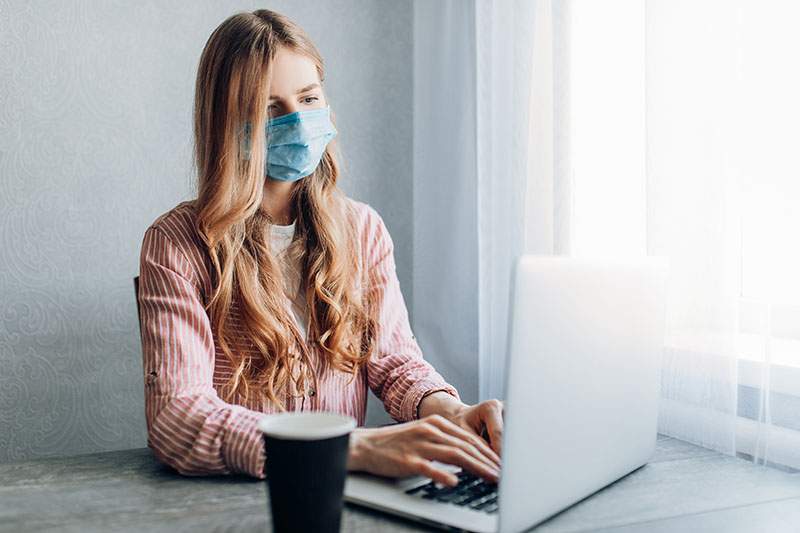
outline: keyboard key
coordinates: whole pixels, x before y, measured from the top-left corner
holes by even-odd
[[[472,503],[471,507],[477,510],[483,510],[486,508],[490,508],[497,503],[497,494],[489,494],[480,500]]]
[[[435,496],[438,501],[446,502],[450,502],[460,498],[463,496],[460,493],[453,491],[445,493],[439,493]]]
[[[405,491],[406,494],[414,494],[418,492],[423,490],[427,485],[428,484],[423,484],[418,486],[410,488]]]
[[[468,506],[473,509],[479,509],[483,506],[490,504],[493,495],[489,494],[490,495],[485,495],[469,503]]]
[[[471,494],[465,499],[460,500],[460,504],[462,505],[466,505],[476,500],[481,498],[483,496],[480,494]]]

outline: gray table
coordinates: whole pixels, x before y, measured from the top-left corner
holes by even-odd
[[[61,531],[269,531],[266,483],[246,476],[184,477],[159,464],[147,448],[14,463],[0,465],[0,531],[56,530]],[[536,531],[604,531],[608,532],[717,531],[800,531],[800,475],[758,466],[744,460],[723,455],[670,438],[660,436],[656,454],[646,466],[542,524]],[[346,503],[342,531],[436,531],[428,527]]]

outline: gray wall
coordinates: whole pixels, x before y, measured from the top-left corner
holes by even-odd
[[[305,28],[318,45],[327,63],[326,91],[337,116],[345,171],[340,185],[348,195],[373,205],[383,216],[395,242],[398,273],[408,305],[412,310],[412,5],[408,1],[243,2],[135,2],[131,1],[18,2],[0,7],[0,414],[0,462],[47,456],[145,446],[140,346],[131,278],[138,273],[138,258],[143,232],[153,219],[179,202],[194,197],[191,164],[191,109],[195,69],[203,46],[212,29],[233,12],[268,7],[287,14]],[[368,424],[390,420],[371,396]]]

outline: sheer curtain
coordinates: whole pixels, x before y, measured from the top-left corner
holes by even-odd
[[[672,273],[667,311],[667,337],[664,355],[660,428],[662,432],[731,454],[736,451],[737,393],[737,302],[740,290],[740,207],[737,196],[739,135],[740,110],[736,95],[741,73],[739,36],[741,28],[740,11],[734,2],[712,1],[697,2],[651,2],[647,7],[647,52],[648,252],[670,256]]]
[[[665,353],[661,431],[702,445],[750,457],[753,461],[800,468],[800,301],[800,254],[795,244],[800,223],[796,209],[800,196],[800,166],[795,155],[798,138],[800,75],[795,65],[800,39],[796,31],[800,5],[786,0],[648,1],[646,21],[647,43],[648,250],[671,256],[674,272],[668,312],[668,344]]]
[[[568,202],[567,180],[559,180],[560,164],[566,158],[557,151],[567,146],[553,141],[559,134],[562,115],[566,115],[565,103],[556,85],[563,83],[565,50],[553,44],[557,41],[565,43],[564,26],[554,25],[554,20],[565,20],[559,2],[501,1],[475,0],[476,68],[476,122],[479,306],[479,395],[481,399],[503,397],[505,355],[507,350],[508,302],[511,265],[517,256],[526,251],[547,254],[561,251],[568,242]]]
[[[501,396],[506,336],[509,266],[521,252],[584,255],[652,254],[670,257],[671,270],[659,429],[662,433],[762,463],[800,469],[800,253],[795,243],[800,226],[800,163],[794,155],[798,138],[800,75],[794,65],[800,37],[792,25],[800,18],[800,6],[790,1],[656,0],[540,0],[528,3],[476,1],[477,122],[480,398]]]

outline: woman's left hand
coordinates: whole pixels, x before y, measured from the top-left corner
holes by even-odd
[[[498,456],[502,457],[501,450],[503,426],[503,401],[496,399],[490,399],[475,405],[465,405],[452,414],[448,416],[450,420],[459,426],[475,433],[483,438],[484,429],[488,438],[490,446]]]

